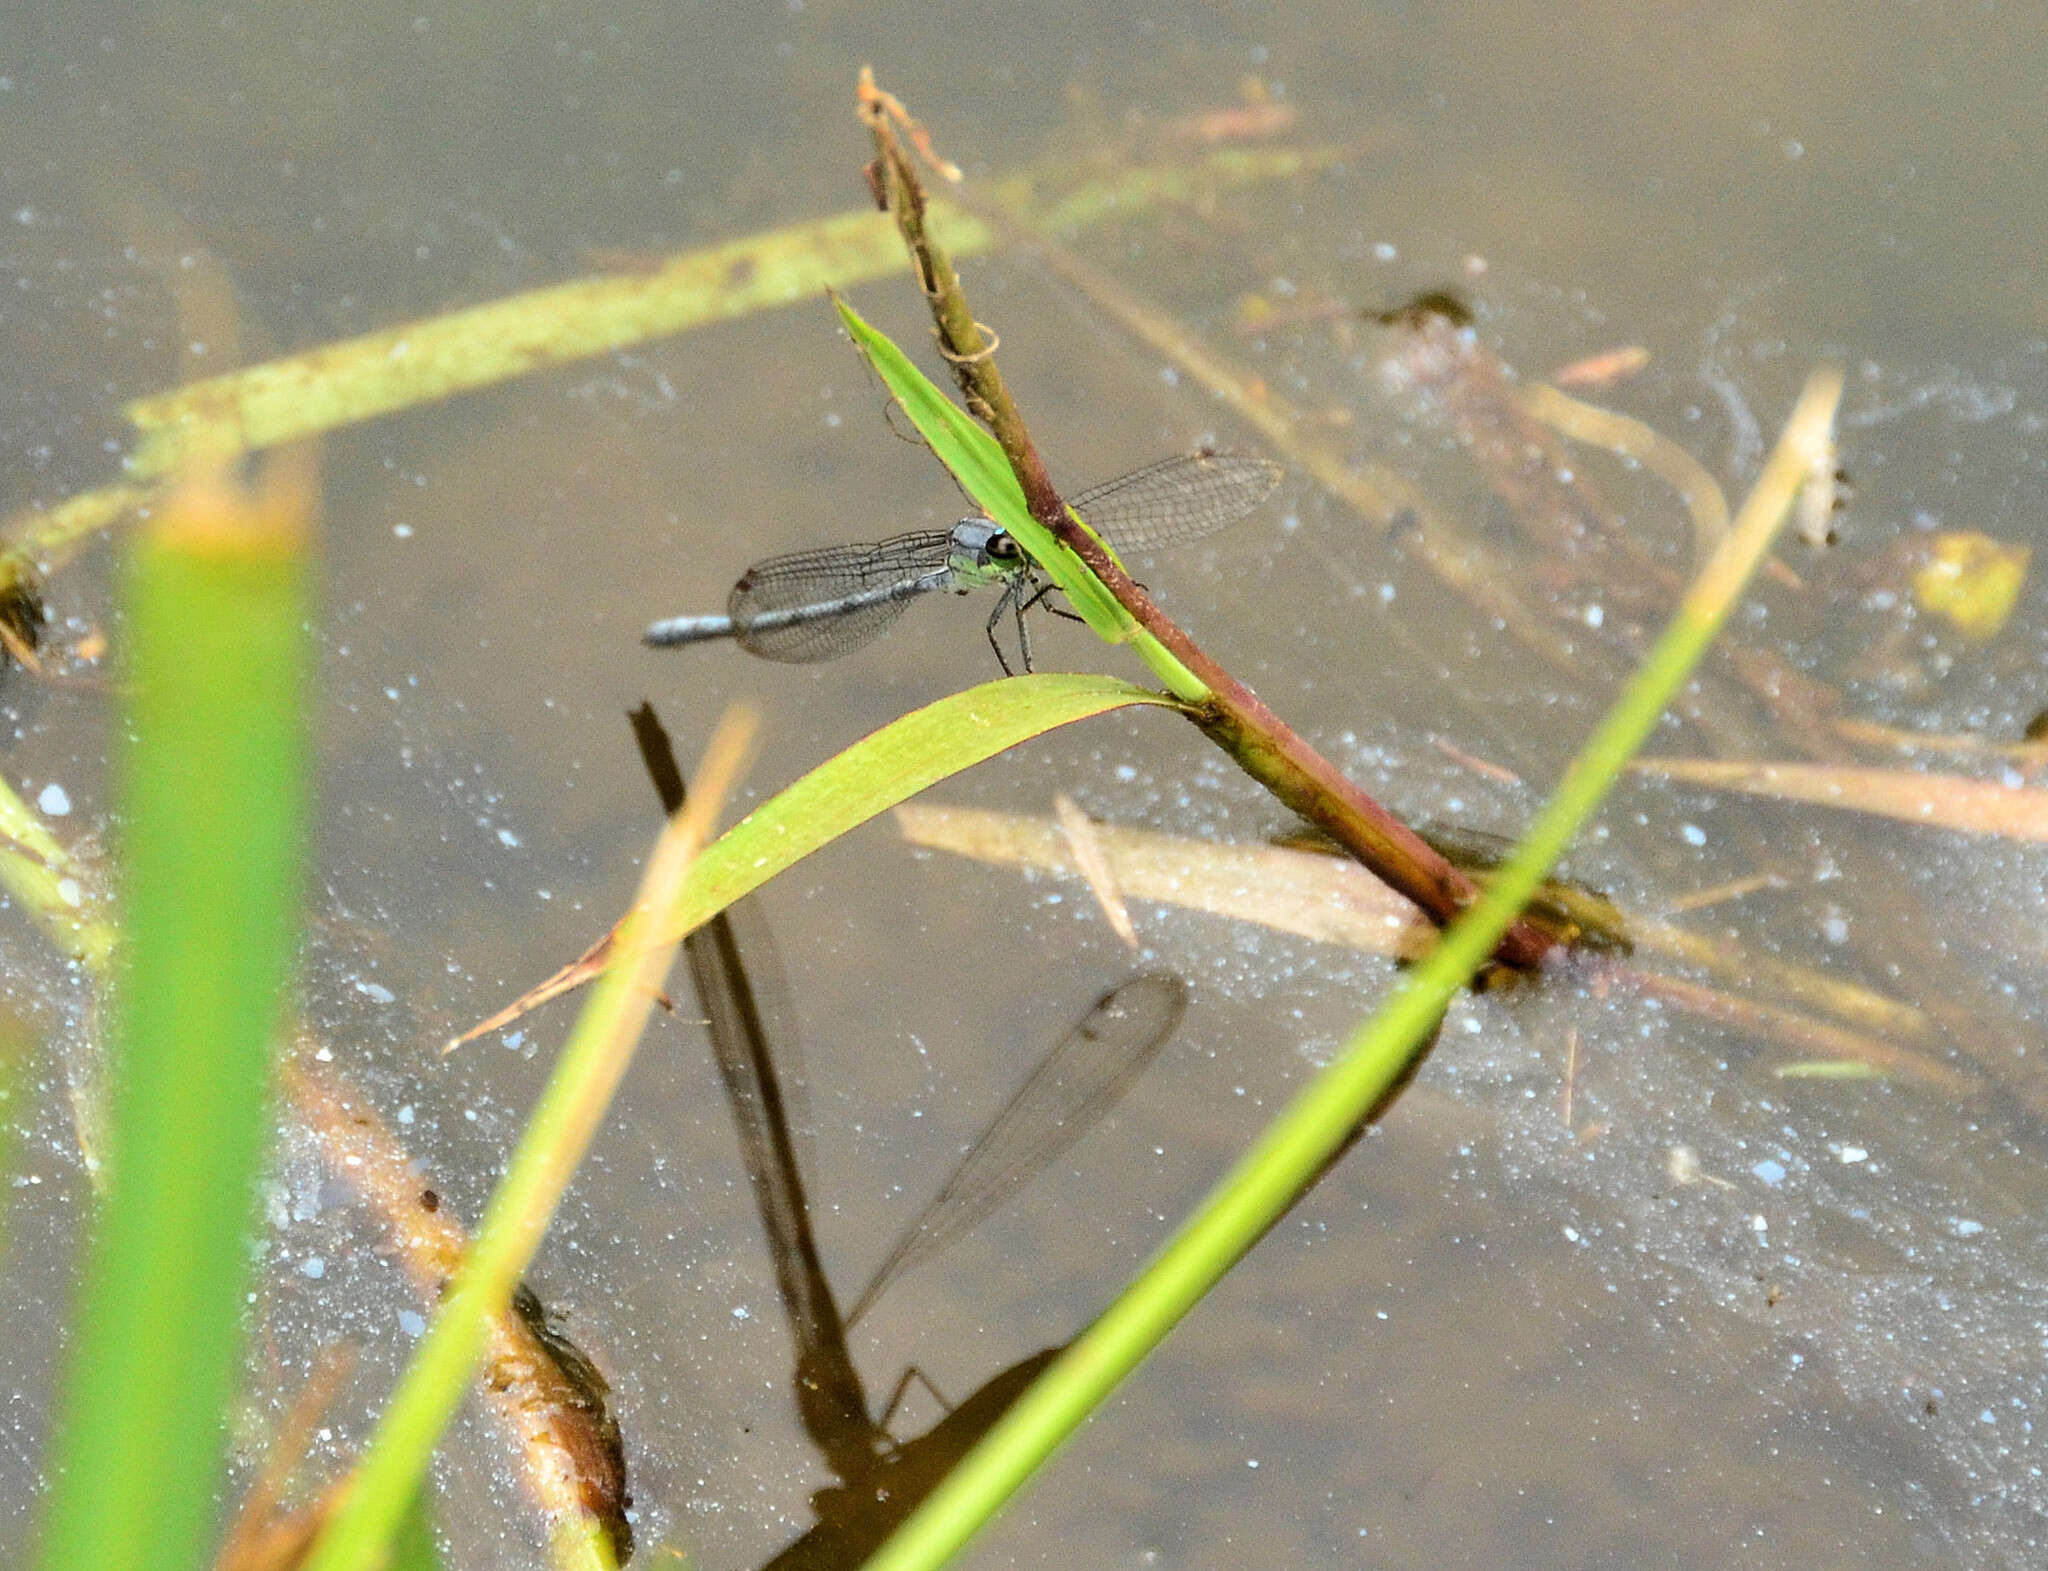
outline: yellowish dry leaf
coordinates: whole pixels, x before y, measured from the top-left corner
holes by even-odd
[[[1160,901],[1389,956],[1413,958],[1435,935],[1416,907],[1350,860],[1265,846],[1212,845],[1175,836],[1097,824],[1091,829],[1114,883],[1128,898]],[[1080,871],[1068,836],[1056,822],[983,810],[914,804],[896,808],[897,823],[910,842],[992,863],[1077,875]]]
[[[2048,791],[1953,775],[1789,762],[1759,762],[1685,758],[1644,758],[1634,762],[1633,769],[1703,787],[1867,813],[1961,832],[2037,841],[2048,840]]]

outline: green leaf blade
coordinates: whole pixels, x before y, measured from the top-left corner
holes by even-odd
[[[300,532],[223,497],[174,504],[163,527],[140,540],[128,584],[130,684],[122,797],[126,944],[114,1015],[116,1089],[109,1198],[87,1261],[41,1562],[47,1571],[83,1571],[110,1566],[186,1567],[202,1564],[225,1454],[224,1415],[236,1382],[256,1177],[269,1129],[267,1101],[271,1055],[295,951],[308,790],[303,698],[309,676],[306,569]]]
[[[823,845],[943,779],[1056,727],[1132,704],[1173,706],[1168,697],[1107,676],[1047,673],[998,680],[943,698],[870,734],[770,799],[704,851],[692,868],[674,917],[678,931],[693,928]]]

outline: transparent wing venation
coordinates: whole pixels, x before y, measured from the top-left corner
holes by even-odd
[[[979,1224],[1006,1199],[1086,1135],[1131,1086],[1178,1027],[1186,1009],[1187,989],[1178,976],[1149,972],[1110,990],[1043,1060],[982,1133],[946,1183],[904,1235],[848,1311],[845,1324],[852,1327],[891,1281],[944,1250]]]
[[[903,534],[881,542],[809,549],[769,558],[750,567],[729,593],[728,608],[740,647],[758,656],[794,664],[832,660],[866,644],[893,622],[922,591],[914,586],[946,567],[950,549],[950,530],[927,530]],[[898,587],[901,594],[838,610],[830,609],[849,598],[886,591]],[[816,616],[797,615],[814,608]]]
[[[1075,510],[1117,551],[1143,552],[1190,542],[1222,530],[1245,516],[1270,494],[1284,474],[1279,465],[1263,457],[1222,453],[1198,453],[1168,459],[1080,492],[1069,499]]]

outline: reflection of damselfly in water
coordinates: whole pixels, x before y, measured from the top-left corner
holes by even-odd
[[[945,529],[914,531],[875,544],[854,544],[795,552],[759,561],[740,578],[729,595],[726,615],[685,615],[653,623],[643,635],[648,645],[674,646],[729,637],[756,656],[792,663],[821,662],[850,653],[875,638],[917,598],[928,593],[992,587],[1003,591],[985,629],[1001,665],[1010,671],[995,632],[1006,611],[1014,617],[1024,669],[1033,664],[1024,613],[1051,592],[1016,539],[986,516],[970,516]],[[1077,494],[1070,505],[1118,553],[1149,552],[1193,542],[1239,521],[1269,494],[1282,475],[1278,465],[1259,457],[1203,452],[1165,460]]]
[[[780,1568],[849,1568],[865,1560],[1061,1350],[1044,1348],[988,1379],[925,1433],[899,1442],[887,1425],[913,1370],[875,1416],[847,1344],[846,1330],[894,1280],[959,1239],[1090,1131],[1134,1082],[1178,1027],[1186,1008],[1185,984],[1166,973],[1144,974],[1108,991],[1051,1050],[979,1137],[843,1317],[821,1264],[774,1056],[789,1014],[769,938],[745,899],[684,939],[689,970],[728,1097],[796,1350],[794,1391],[800,1422],[842,1483],[812,1496],[818,1523],[770,1562]],[[665,735],[649,707],[633,714],[636,734],[668,813],[680,806],[683,786]]]
[[[1186,987],[1173,975],[1155,973],[1138,976],[1105,993],[1043,1060],[980,1135],[932,1200],[900,1239],[844,1318],[807,1316],[798,1306],[832,1302],[821,1273],[788,1301],[798,1344],[797,1401],[805,1426],[843,1482],[812,1497],[818,1523],[769,1563],[774,1567],[848,1568],[864,1560],[1057,1355],[1059,1348],[1042,1349],[984,1382],[925,1433],[899,1442],[887,1425],[916,1370],[906,1371],[879,1415],[871,1417],[844,1335],[895,1279],[965,1236],[1010,1196],[1086,1135],[1125,1092],[1177,1028],[1185,1009]],[[815,1259],[806,1227],[801,1241],[777,1239],[769,1227],[779,1277],[787,1280],[793,1260]],[[774,1213],[804,1214],[800,1188],[793,1204],[763,1205],[764,1223]]]
[[[1045,1057],[968,1150],[945,1183],[877,1269],[844,1317],[848,1328],[856,1324],[893,1281],[968,1234],[1012,1194],[1081,1139],[1122,1096],[1177,1027],[1185,1009],[1185,986],[1169,973],[1143,974],[1106,993]]]

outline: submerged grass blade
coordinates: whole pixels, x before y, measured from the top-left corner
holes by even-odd
[[[252,449],[343,426],[687,329],[822,295],[829,284],[852,284],[901,270],[893,229],[883,214],[855,211],[680,254],[653,271],[587,277],[394,327],[137,400],[124,411],[143,440],[128,461],[130,474],[145,479],[176,465],[198,442]],[[956,213],[960,238],[978,250],[992,241],[984,224]]]
[[[1824,1043],[1836,1057],[1858,1057],[1954,1091],[1965,1089],[1970,1077],[1903,1044],[1935,1045],[1939,1033],[1924,1012],[1902,1001],[1775,957],[1749,952],[1733,942],[1631,917],[1625,922],[1638,962],[1607,961],[1611,982],[1810,1053]],[[1095,824],[1089,837],[1103,859],[1110,884],[1128,897],[1181,907],[1405,960],[1419,959],[1436,937],[1419,910],[1349,859],[1264,844],[1240,845]],[[895,811],[896,822],[909,842],[991,863],[1061,874],[1083,873],[1076,847],[1056,821],[979,809],[908,803]],[[1638,963],[1646,954],[1675,959],[1714,975],[1718,991],[1648,969]],[[1764,1001],[1773,994],[1799,1007],[1797,1011]]]
[[[1642,773],[1662,776],[1685,784],[1879,816],[1961,833],[2034,841],[2048,840],[2048,790],[1950,774],[1802,762],[1656,757],[1637,760],[1633,767]]]
[[[195,451],[224,457],[324,432],[565,363],[766,309],[781,307],[899,272],[904,262],[890,218],[868,210],[843,213],[673,255],[651,271],[593,275],[334,343],[136,400],[125,411],[141,439],[127,461],[132,480],[160,481]],[[1213,194],[1217,189],[1309,175],[1342,161],[1342,147],[1217,149],[1203,158],[1123,169],[1046,197],[1062,170],[1030,170],[995,183],[991,193],[1002,208],[1055,231]],[[134,511],[154,494],[149,484],[104,486],[15,521],[8,545],[32,558],[55,555]],[[995,230],[981,218],[943,201],[933,203],[929,222],[953,253],[984,252],[999,243]]]
[[[351,1482],[307,1562],[308,1571],[372,1571],[381,1566],[436,1447],[483,1357],[493,1316],[502,1315],[622,1078],[657,990],[674,957],[676,940],[660,933],[663,913],[705,841],[744,760],[754,727],[750,715],[724,722],[708,747],[698,794],[659,839],[608,970],[572,1032],[486,1211],[464,1262],[390,1400]],[[595,1529],[571,1522],[555,1550],[599,1566],[607,1559]]]
[[[125,967],[116,989],[116,1070],[110,1192],[84,1272],[41,1558],[46,1571],[145,1565],[172,1568],[201,1564],[226,1450],[222,1418],[234,1388],[274,1037],[295,947],[306,812],[307,487],[281,485],[259,501],[214,482],[190,484],[137,543],[127,588],[130,692],[122,766]]]
[[[1146,1269],[1032,1387],[868,1563],[868,1571],[932,1571],[967,1542],[1294,1201],[1406,1071],[1455,994],[1486,957],[1579,827],[1589,818],[1708,647],[1793,503],[1816,445],[1825,439],[1842,386],[1839,373],[1816,373],[1723,549],[1709,562],[1648,658],[1568,771],[1548,805],[1483,894],[1337,1059],[1265,1133]]]
[[[1302,852],[1265,844],[1233,845],[1111,825],[1090,825],[1090,837],[1104,861],[1107,881],[1127,899],[1167,904],[1390,957],[1416,959],[1436,937],[1420,910],[1349,858]],[[939,804],[908,804],[897,809],[894,818],[907,841],[986,862],[1060,874],[1085,874],[1070,834],[1055,820]]]

